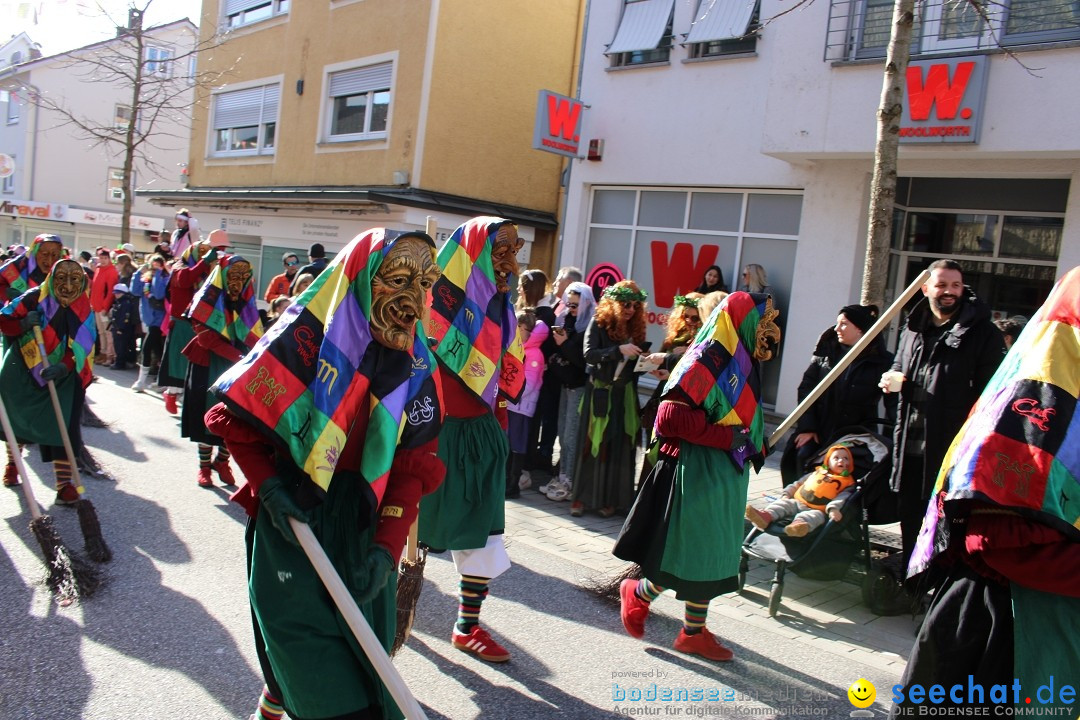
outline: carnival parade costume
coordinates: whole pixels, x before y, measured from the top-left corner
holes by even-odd
[[[436,551],[451,550],[461,581],[459,617],[451,638],[455,646],[494,663],[509,660],[509,655],[478,626],[479,613],[490,581],[511,567],[504,543],[505,470],[507,461],[506,400],[518,401],[523,389],[522,349],[516,333],[516,316],[508,294],[510,277],[518,272],[515,254],[521,245],[515,224],[501,218],[477,217],[458,227],[439,252],[438,262],[443,274],[433,289],[429,324],[430,334],[438,343],[435,353],[440,366],[447,413],[439,445],[439,457],[447,468],[446,480],[438,491],[422,500],[419,521],[419,541]]]
[[[82,447],[80,419],[85,399],[85,389],[93,379],[93,358],[96,330],[87,290],[88,282],[85,272],[79,264],[69,259],[56,262],[40,286],[27,291],[0,311],[0,329],[7,340],[0,368],[0,377],[16,438],[23,442],[35,442],[40,445],[42,460],[53,463],[57,481],[57,503],[70,504],[78,500],[79,491],[71,482],[72,472],[46,383],[51,379],[55,386],[73,450],[77,454]],[[34,326],[41,328],[49,368],[45,368],[33,331]]]
[[[770,344],[780,339],[770,296],[737,292],[726,297],[715,309],[669,377],[655,423],[660,445],[657,463],[641,489],[612,553],[643,568],[643,580],[623,580],[621,593],[623,625],[634,637],[642,637],[650,602],[668,587],[687,605],[684,626],[675,643],[675,649],[717,660],[731,660],[733,655],[704,628],[708,605],[712,597],[736,589],[750,466],[760,468],[768,451],[761,405],[761,361],[771,358]]]
[[[431,492],[442,479],[443,468],[435,453],[442,414],[437,365],[420,322],[426,293],[438,276],[432,240],[422,233],[372,229],[355,238],[284,314],[245,359],[224,373],[213,390],[221,402],[206,414],[208,429],[223,436],[246,477],[233,499],[248,511],[249,586],[257,645],[269,696],[282,702],[291,717],[306,720],[358,715],[391,718],[401,715],[295,540],[286,515],[309,522],[315,535],[385,649],[391,646],[396,629],[396,566],[422,494]]]

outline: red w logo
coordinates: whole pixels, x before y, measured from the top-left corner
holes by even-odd
[[[924,83],[921,66],[909,66],[906,73],[908,101],[911,121],[926,121],[929,117],[931,108],[936,102],[937,110],[937,118],[941,120],[952,120],[956,118],[957,112],[966,90],[968,82],[975,65],[971,60],[957,63],[955,75],[950,84],[949,73],[949,66],[945,64],[937,64],[929,67]]]
[[[560,136],[564,139],[577,142],[580,138],[576,133],[582,107],[581,103],[572,101],[564,98],[559,98],[553,95],[547,95],[548,111],[549,137]]]
[[[702,246],[695,262],[693,245],[686,243],[675,243],[669,260],[667,253],[668,243],[659,239],[651,242],[651,249],[653,272],[654,306],[660,308],[670,308],[673,304],[675,295],[694,291],[700,282],[709,266],[714,265],[719,249],[715,244]]]

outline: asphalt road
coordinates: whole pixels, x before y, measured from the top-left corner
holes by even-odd
[[[91,408],[111,425],[104,429],[84,428],[86,442],[115,480],[86,478],[87,495],[95,504],[114,558],[106,567],[106,584],[95,597],[61,608],[41,583],[45,567],[28,525],[29,515],[19,491],[0,491],[0,719],[245,718],[253,711],[261,683],[252,643],[244,573],[243,514],[220,486],[208,491],[195,485],[196,447],[179,436],[178,419],[165,414],[160,398],[129,391],[134,373],[106,370],[88,392]],[[449,638],[455,617],[457,577],[447,556],[431,556],[411,640],[394,662],[431,718],[595,718],[629,714],[638,717],[849,717],[848,685],[863,676],[878,688],[877,716],[896,676],[820,653],[804,643],[765,642],[751,627],[710,619],[710,628],[736,649],[736,662],[718,664],[681,655],[669,649],[681,623],[682,605],[667,595],[655,602],[645,641],[632,640],[621,628],[617,607],[589,594],[579,586],[593,571],[520,542],[509,546],[514,568],[493,582],[481,621],[512,653],[511,662],[492,666],[451,648]],[[53,505],[53,476],[32,447],[26,455],[35,493],[70,549],[81,549],[81,537],[74,511]],[[632,700],[635,692],[649,693],[701,690],[731,700]]]

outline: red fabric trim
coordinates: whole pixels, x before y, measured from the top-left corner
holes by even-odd
[[[256,515],[258,506],[258,490],[267,478],[276,474],[276,468],[273,461],[274,449],[256,430],[229,412],[223,403],[217,403],[205,414],[204,421],[209,431],[223,438],[227,448],[243,473],[243,479],[230,499],[243,507],[251,518]]]

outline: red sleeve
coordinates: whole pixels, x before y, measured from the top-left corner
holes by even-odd
[[[180,288],[193,288],[197,283],[206,278],[209,274],[211,267],[204,257],[197,264],[190,268],[182,267],[174,271],[172,278]]]
[[[400,558],[411,526],[418,514],[418,504],[421,497],[434,491],[441,483],[445,475],[445,466],[436,455],[437,438],[418,448],[397,451],[391,469],[388,485],[380,506],[374,541],[387,550],[394,559]]]
[[[224,439],[227,448],[239,466],[245,478],[230,499],[244,507],[249,516],[254,517],[258,506],[258,491],[264,481],[277,472],[273,459],[275,449],[260,433],[231,413],[223,403],[218,403],[209,410],[203,418],[208,430]]]
[[[6,315],[0,315],[0,334],[10,337],[16,337],[22,335],[24,331],[21,326],[21,317]]]
[[[696,444],[725,450],[731,448],[734,436],[733,426],[723,426],[707,423],[704,411],[671,401],[662,401],[659,407],[656,418],[656,431],[660,436],[670,439],[680,439]]]
[[[195,321],[191,321],[196,333],[193,343],[197,343],[200,348],[213,353],[232,363],[237,362],[244,357],[244,353],[235,348],[218,333]],[[209,358],[207,356],[207,365]]]
[[[968,519],[965,541],[969,561],[980,571],[1039,591],[1080,598],[1080,543],[1071,541],[1061,532],[1041,523],[1013,514],[986,514],[975,512]]]
[[[494,415],[500,426],[504,432],[508,430],[508,402],[504,396],[500,395],[497,398],[494,410]]]

